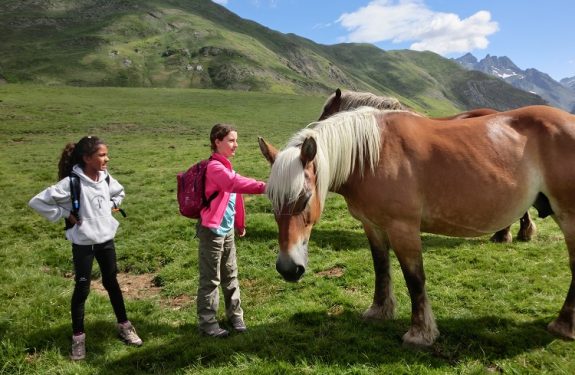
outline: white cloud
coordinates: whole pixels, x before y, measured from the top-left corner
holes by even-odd
[[[312,26],[313,31],[314,30],[321,29],[325,29],[331,27],[332,25],[332,23],[319,23]]]
[[[268,1],[260,0],[251,0],[250,3],[255,7],[259,8],[266,5],[271,8],[276,8],[279,0],[266,0]]]
[[[229,0],[211,0],[214,2],[221,5],[227,5],[228,1]]]
[[[429,50],[443,55],[451,53],[459,53],[466,52],[476,49],[486,49],[489,43],[487,37],[498,30],[498,23],[491,20],[491,14],[487,11],[479,11],[468,18],[462,19],[456,14],[450,13],[434,12],[427,7],[423,0],[372,0],[369,4],[352,13],[345,13],[336,21],[351,33],[340,40],[346,42],[363,42],[376,43],[386,41],[397,43],[411,42],[410,49],[417,50]]]

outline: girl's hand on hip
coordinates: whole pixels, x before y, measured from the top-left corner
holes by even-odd
[[[68,221],[73,225],[81,225],[81,220],[80,220],[72,213],[71,212],[68,218]]]

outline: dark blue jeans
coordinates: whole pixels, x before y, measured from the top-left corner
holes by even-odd
[[[127,321],[127,316],[121,290],[117,280],[117,268],[115,247],[114,240],[110,240],[101,244],[89,245],[72,244],[73,259],[75,274],[75,285],[71,303],[72,324],[73,332],[78,333],[84,332],[84,314],[85,302],[90,291],[91,274],[94,257],[99,265],[102,277],[102,284],[107,291],[118,322],[119,323]]]

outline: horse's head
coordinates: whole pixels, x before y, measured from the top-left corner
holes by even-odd
[[[308,259],[308,241],[313,227],[320,217],[321,207],[316,184],[316,166],[314,162],[317,151],[317,145],[315,139],[308,136],[299,149],[291,148],[279,152],[262,138],[259,138],[260,149],[265,158],[271,163],[272,169],[267,187],[267,194],[272,202],[275,217],[278,227],[279,252],[276,264],[276,268],[286,281],[294,282],[299,280],[305,272]]]
[[[324,120],[341,111],[348,111],[356,109],[360,107],[370,107],[382,110],[409,110],[409,108],[405,106],[396,98],[387,96],[380,96],[367,92],[346,91],[343,94],[339,88],[334,93],[329,96],[324,105],[318,121]]]
[[[340,111],[341,101],[341,91],[338,87],[335,92],[335,93],[330,96],[325,103],[321,114],[318,121],[321,121]]]
[[[279,230],[279,244],[280,248],[276,268],[287,281],[297,281],[304,274],[307,263],[308,242],[313,226],[319,219],[329,191],[337,192],[349,179],[355,176],[363,177],[364,172],[374,173],[380,157],[381,133],[378,121],[381,111],[370,107],[365,107],[352,111],[341,112],[325,120],[312,123],[294,135],[284,149],[280,152],[260,138],[259,143],[263,155],[272,165],[266,189],[267,196],[271,200]]]

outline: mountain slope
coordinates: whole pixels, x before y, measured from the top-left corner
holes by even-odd
[[[454,62],[429,52],[399,51],[384,51],[370,44],[342,44],[331,46],[321,45],[292,34],[283,34],[241,18],[209,0],[3,0],[0,4],[0,78],[10,82],[29,82],[89,86],[190,87],[310,94],[328,94],[338,87],[373,92],[397,97],[404,103],[427,113],[444,113],[476,107],[487,106],[502,110],[530,104],[543,104],[542,99],[482,74],[465,70]]]

